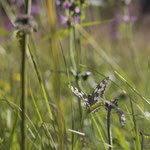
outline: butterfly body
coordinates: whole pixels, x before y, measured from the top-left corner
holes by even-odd
[[[86,108],[87,109],[89,110],[91,107],[97,103],[101,103],[99,102],[105,103],[103,102],[104,96],[105,90],[106,90],[109,79],[108,77],[106,78],[100,82],[94,90],[92,94],[88,94],[88,95],[82,91],[75,87],[71,86],[70,87],[70,88],[74,94],[78,96],[81,100]],[[98,110],[97,108],[96,110]]]
[[[94,105],[98,100],[96,98],[95,100],[92,94],[88,94],[88,102],[90,106]]]

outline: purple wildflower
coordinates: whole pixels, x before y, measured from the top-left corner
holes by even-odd
[[[63,8],[63,15],[61,14],[59,18],[60,18],[61,23],[63,24],[67,23],[71,25],[78,24],[79,24],[80,17],[81,13],[80,15],[80,10],[79,5],[82,3],[79,1],[71,0],[67,0],[59,1],[61,0],[56,0],[56,4],[59,8]],[[83,1],[82,2],[83,4]]]
[[[75,24],[79,24],[80,19],[80,15],[77,15],[75,18]]]
[[[63,2],[62,5],[63,8],[69,10],[68,3],[67,2]]]
[[[65,0],[62,4],[62,7],[67,10],[69,10],[73,5],[74,0],[72,0],[68,2],[66,1]]]
[[[40,11],[40,10],[39,6],[35,5],[32,5],[31,10],[31,14],[34,16],[38,15]]]
[[[125,22],[131,22],[129,23],[135,22],[137,18],[135,17],[137,16],[133,16],[125,15],[123,16],[122,17],[122,21]]]
[[[111,35],[113,40],[118,40],[119,38],[119,34],[118,30],[120,25],[120,21],[117,15],[116,19],[111,22]]]
[[[22,0],[9,0],[10,4],[15,4],[19,7],[20,7],[24,4]]]
[[[125,0],[125,4],[127,5],[131,5],[130,4],[132,0]]]
[[[61,3],[60,0],[56,0],[56,4],[58,7]]]
[[[68,17],[61,15],[60,18],[60,20],[62,24],[66,24],[68,21],[69,20]]]
[[[77,5],[75,8],[75,13],[79,13],[80,11],[79,7]]]
[[[74,0],[70,0],[70,3],[69,1],[68,6],[69,8],[73,6]]]

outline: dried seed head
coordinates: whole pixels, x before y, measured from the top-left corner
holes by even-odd
[[[33,31],[36,32],[37,30],[37,24],[33,17],[28,15],[24,15],[26,14],[20,16],[15,20],[14,27],[19,31],[17,32],[22,32],[24,35],[24,33],[29,34]]]

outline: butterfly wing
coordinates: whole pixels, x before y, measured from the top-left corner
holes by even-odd
[[[82,91],[75,87],[71,86],[69,86],[73,93],[81,99],[84,105],[87,109],[91,107],[90,106],[89,104],[87,95]]]
[[[98,101],[98,99],[99,97],[104,98],[104,94],[106,90],[109,80],[109,77],[107,77],[101,81],[94,90],[92,94],[94,101]]]

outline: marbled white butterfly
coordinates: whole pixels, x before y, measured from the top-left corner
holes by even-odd
[[[106,90],[109,80],[109,77],[107,77],[101,81],[94,90],[92,94],[88,94],[88,95],[82,91],[75,87],[71,86],[69,86],[73,93],[79,97],[82,101],[84,105],[88,110],[97,103],[102,102],[103,102],[105,90]]]

